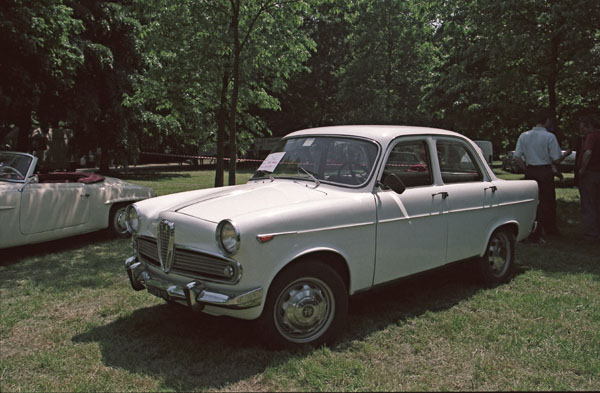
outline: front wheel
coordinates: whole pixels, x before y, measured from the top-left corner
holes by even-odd
[[[485,254],[480,258],[477,264],[480,276],[484,284],[490,286],[501,284],[507,282],[513,273],[515,260],[515,237],[513,233],[507,229],[500,228],[493,233],[489,241]]]
[[[348,298],[346,286],[340,276],[332,267],[315,260],[305,260],[288,267],[278,275],[270,287],[264,310],[258,321],[258,326],[263,337],[267,344],[275,348],[309,345],[317,346],[329,342],[334,338],[336,332],[345,324],[348,308]]]
[[[118,204],[112,206],[110,210],[109,217],[109,229],[112,234],[118,237],[127,237],[129,234],[126,224],[126,216],[127,204]]]

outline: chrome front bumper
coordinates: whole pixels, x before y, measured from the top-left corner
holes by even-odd
[[[143,263],[138,261],[136,257],[132,256],[125,261],[125,265],[130,281],[132,288],[137,291],[147,289],[149,293],[167,300],[176,302],[190,307],[197,310],[201,310],[207,305],[236,309],[245,309],[261,305],[263,296],[263,289],[259,287],[248,291],[241,292],[216,290],[207,288],[205,284],[201,281],[193,280],[184,285],[174,285],[173,283],[167,282],[158,277],[154,277],[148,269],[146,269]]]

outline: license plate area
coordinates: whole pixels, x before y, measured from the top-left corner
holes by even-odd
[[[147,285],[147,289],[149,293],[153,295],[161,298],[166,300],[170,300],[170,296],[166,290],[160,288]]]

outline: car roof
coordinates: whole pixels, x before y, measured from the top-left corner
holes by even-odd
[[[435,128],[412,126],[373,125],[347,125],[343,126],[337,126],[321,127],[301,130],[293,132],[285,136],[284,138],[313,135],[339,135],[363,137],[377,141],[383,145],[385,145],[395,138],[400,136],[421,135],[435,135],[456,136],[464,138],[464,136],[456,132]]]

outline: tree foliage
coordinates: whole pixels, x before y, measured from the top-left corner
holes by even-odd
[[[428,97],[435,108],[441,108],[441,117],[446,124],[473,137],[492,139],[499,150],[513,146],[519,133],[531,125],[530,114],[535,108],[546,107],[554,112],[560,137],[572,137],[577,131],[577,117],[582,110],[595,106],[597,111],[599,101],[598,88],[600,5],[597,1],[582,0],[574,2],[561,2],[537,0],[499,2],[491,0],[472,2],[448,0],[433,3],[431,19],[439,22],[434,41],[441,54],[441,61],[437,66],[436,78],[428,92]]]
[[[255,136],[260,136],[267,132],[263,121],[251,113],[250,108],[279,109],[279,101],[268,92],[282,91],[290,75],[302,68],[314,44],[301,29],[303,16],[310,12],[309,4],[303,1],[277,1],[273,0],[253,1],[190,1],[174,2],[157,0],[147,9],[148,23],[144,41],[151,59],[151,66],[138,86],[136,102],[143,102],[148,110],[154,113],[158,112],[171,121],[163,133],[181,135],[190,143],[198,142],[199,147],[211,141],[217,146],[217,166],[216,185],[223,185],[223,163],[226,141],[229,149],[229,182],[235,182],[235,165],[239,148],[247,149]]]
[[[595,0],[552,1],[548,0],[425,0],[46,0],[5,0],[0,10],[0,139],[15,127],[19,127],[19,149],[28,150],[28,135],[33,123],[44,128],[60,125],[74,129],[76,145],[82,152],[100,145],[103,151],[132,158],[140,151],[217,155],[216,186],[223,185],[224,169],[229,165],[229,182],[235,182],[236,157],[246,153],[255,139],[271,134],[279,136],[300,128],[336,124],[405,124],[435,126],[452,129],[475,139],[492,139],[496,152],[512,148],[519,133],[530,126],[529,113],[538,107],[549,107],[556,116],[557,133],[563,144],[577,133],[577,118],[585,111],[599,112],[600,88],[600,3]]]
[[[41,106],[48,105],[53,98],[64,95],[74,84],[77,69],[84,63],[84,55],[74,38],[83,31],[83,23],[73,18],[73,10],[61,0],[5,0],[0,10],[0,51],[2,58],[0,65],[0,114],[3,134],[7,134],[11,125],[20,128],[18,148],[27,150],[29,147],[27,138],[31,127],[31,114]]]

